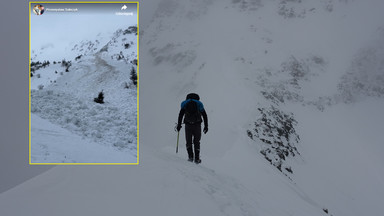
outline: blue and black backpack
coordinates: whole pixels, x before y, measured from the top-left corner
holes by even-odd
[[[186,100],[188,101],[185,106],[185,114],[184,123],[191,124],[201,123],[202,121],[201,117],[201,113],[199,109],[198,105],[196,101],[199,101],[200,98],[198,94],[194,93],[191,93],[187,95]]]

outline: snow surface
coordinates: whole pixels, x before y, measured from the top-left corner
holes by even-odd
[[[71,49],[71,58],[67,59],[63,57],[55,60],[49,59],[50,64],[36,69],[30,79],[31,97],[31,113],[49,121],[39,121],[42,125],[33,122],[37,117],[31,118],[31,163],[138,163],[137,124],[137,86],[130,80],[131,70],[137,71],[137,40],[136,25],[115,30],[108,40],[101,34],[93,36],[95,43],[82,40]],[[71,131],[73,135],[61,136],[61,140],[54,143],[49,134],[40,132],[52,126],[49,122],[53,123],[67,130],[66,134]],[[104,104],[95,103],[93,99],[98,97],[99,91],[104,93]],[[45,62],[46,52],[33,58],[33,62]],[[87,144],[77,144],[73,139],[78,139],[78,135],[87,141],[80,141]],[[91,144],[95,145],[90,153],[87,149]],[[65,133],[62,130],[54,129],[59,134]],[[84,149],[80,146],[89,146]]]
[[[315,116],[309,109],[299,109],[301,113],[297,115],[298,121],[302,123],[299,131],[302,136],[302,153],[305,162],[297,166],[297,172],[295,175],[295,182],[299,185],[316,200],[322,200],[322,204],[331,210],[333,215],[375,215],[382,211],[382,197],[384,194],[384,157],[383,159],[384,147],[382,137],[384,115],[381,114],[384,107],[384,100],[367,99],[367,101],[351,105],[341,104],[330,108]]]
[[[180,1],[164,0],[155,12],[151,23],[147,24],[140,39],[141,66],[140,105],[140,164],[136,166],[62,166],[56,167],[0,195],[0,213],[6,215],[163,215],[325,215],[343,216],[379,215],[384,211],[384,207],[380,202],[384,194],[382,125],[383,95],[371,94],[361,91],[356,92],[349,89],[339,89],[339,83],[351,81],[342,78],[360,57],[361,49],[375,44],[375,39],[382,24],[384,3],[379,0],[357,1],[289,1],[285,0],[265,1]],[[269,163],[260,152],[264,144],[258,140],[251,140],[246,132],[260,116],[257,108],[264,108],[272,105],[285,112],[292,113],[298,124],[295,129],[302,139],[297,146],[300,156],[287,159],[285,163],[293,167],[292,175],[286,176]],[[187,161],[182,129],[179,154],[175,154],[176,134],[173,130],[181,102],[189,92],[199,93],[209,118],[209,132],[201,138],[202,164],[197,165]],[[262,91],[283,93],[284,102],[275,102],[264,97]],[[292,76],[294,67],[284,67],[292,62],[292,55],[306,69]],[[384,56],[378,52],[371,64],[381,65]],[[352,94],[356,100],[345,101],[343,90]],[[356,87],[353,82],[346,86]]]
[[[105,163],[105,161],[112,163],[123,163],[127,161],[135,161],[136,157],[130,155],[111,146],[100,145],[100,144],[91,142],[62,128],[43,119],[32,113],[31,118],[31,140],[33,143],[31,151],[32,158],[31,159],[32,162],[38,161],[41,163]],[[84,152],[86,152],[86,157],[84,156]]]

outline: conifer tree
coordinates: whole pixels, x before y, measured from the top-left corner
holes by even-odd
[[[136,71],[134,67],[132,67],[130,75],[130,79],[132,80],[133,84],[137,86],[137,76]]]
[[[94,98],[94,101],[97,103],[103,104],[104,103],[103,99],[104,101],[104,96],[103,89],[100,93],[99,91],[99,94],[97,98]]]

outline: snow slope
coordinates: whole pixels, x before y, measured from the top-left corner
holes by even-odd
[[[80,42],[76,49],[72,49],[72,56],[77,56],[71,59],[52,61],[44,67],[36,67],[31,78],[31,112],[38,116],[64,128],[73,133],[86,139],[88,143],[95,143],[95,152],[98,148],[100,158],[96,159],[85,151],[79,151],[70,139],[60,141],[60,143],[69,143],[60,154],[70,158],[64,162],[78,163],[82,161],[96,161],[100,163],[137,163],[138,158],[137,135],[137,88],[130,78],[132,69],[137,71],[137,40],[136,27],[133,26],[125,29],[118,29],[103,46],[98,42],[96,46],[89,46],[88,42]],[[44,136],[37,139],[31,139],[31,149],[40,149],[32,152],[31,163],[45,163],[50,162],[63,163],[63,158],[59,154],[55,160],[53,153],[48,159],[41,154],[34,154],[40,151]],[[126,154],[124,161],[118,154],[108,154],[109,150],[102,150],[113,147],[122,154]],[[101,91],[104,95],[104,104],[98,104],[93,101]],[[51,150],[59,151],[53,142],[51,146],[45,141],[46,153]],[[100,41],[105,41],[106,39],[96,35]],[[34,61],[44,62],[45,60],[38,58]],[[31,133],[39,131],[33,129]],[[45,127],[51,127],[48,123]],[[82,152],[83,158],[79,157]],[[118,60],[115,55],[119,55]],[[37,124],[32,123],[32,127]]]
[[[192,1],[165,0],[160,3],[151,23],[143,30],[140,53],[146,58],[141,58],[140,113],[140,164],[136,166],[117,166],[57,167],[19,186],[0,195],[0,213],[15,215],[27,214],[44,215],[127,215],[272,215],[379,215],[384,209],[380,202],[383,195],[384,181],[381,136],[384,104],[381,95],[339,88],[341,83],[347,82],[355,87],[354,83],[342,78],[355,63],[364,58],[359,55],[362,48],[374,45],[378,30],[381,26],[383,1],[289,1],[285,0],[267,1],[216,1],[212,0]],[[283,173],[270,164],[260,152],[266,144],[257,139],[251,140],[246,133],[261,116],[258,108],[269,109],[272,105],[282,112],[292,114],[297,122],[295,129],[301,140],[296,146],[301,155],[290,157],[282,162],[292,167],[294,173]],[[181,151],[175,155],[176,134],[173,130],[181,102],[189,92],[199,93],[204,104],[209,118],[209,132],[202,137],[202,164],[198,165],[188,162],[183,140],[184,132],[180,134]],[[384,56],[378,50],[372,63],[379,69]],[[352,94],[356,100],[346,103],[344,90]],[[25,203],[24,207],[19,209],[19,203]],[[380,72],[366,73],[373,76]],[[366,85],[371,81],[361,80]]]
[[[119,151],[111,146],[106,146],[95,143],[92,143],[87,140],[45,120],[33,114],[31,116],[31,139],[33,143],[31,151],[32,156],[31,161],[40,161],[42,163],[102,163],[106,161],[113,163],[123,163],[127,161],[135,161],[137,157],[127,158],[130,155],[125,152]],[[84,152],[87,152],[87,157],[84,157]],[[62,159],[59,162],[58,159]]]
[[[319,201],[331,211],[333,215],[377,215],[383,210],[382,199],[384,192],[384,160],[383,156],[384,150],[382,136],[384,116],[381,112],[384,108],[384,100],[368,99],[366,101],[350,105],[340,104],[315,115],[308,109],[298,109],[301,113],[296,116],[301,125],[299,129],[302,141],[301,149],[304,162],[296,167],[295,182],[314,199]]]
[[[245,176],[238,176],[246,181],[241,181],[227,173],[219,172],[205,165],[196,165],[185,160],[185,155],[174,155],[172,151],[154,151],[144,146],[144,154],[139,166],[94,166],[56,167],[13,189],[1,194],[0,199],[1,213],[5,215],[21,215],[27,213],[31,215],[104,215],[108,214],[119,215],[133,214],[138,215],[192,215],[200,214],[219,215],[281,215],[285,214],[304,215],[323,215],[321,209],[317,208],[303,192],[296,188],[283,176],[275,172],[270,172],[258,177],[251,172]],[[249,162],[257,162],[257,168],[269,170],[264,161],[257,158]],[[246,154],[247,147],[237,151],[241,154]],[[276,208],[276,203],[285,203],[283,208]],[[279,190],[279,194],[267,192],[273,190]],[[19,204],[24,203],[21,209]],[[258,184],[253,183],[257,179]]]

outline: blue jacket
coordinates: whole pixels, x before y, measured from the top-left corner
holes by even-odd
[[[204,108],[204,107],[203,103],[198,100],[192,99],[187,99],[181,103],[181,109],[179,113],[178,122],[179,125],[181,125],[182,120],[185,113],[185,109],[188,102],[192,101],[196,102],[197,105],[200,112],[203,117],[204,121],[204,126],[207,127],[208,127],[208,120],[206,112]],[[189,124],[200,124],[202,121],[201,116],[200,116],[198,121],[192,123],[188,122],[185,121],[185,119],[184,119],[184,123]]]
[[[185,109],[186,104],[190,101],[195,101],[197,103],[199,111],[202,112],[206,111],[204,110],[204,106],[203,106],[202,102],[199,101],[194,99],[188,99],[184,101],[181,103],[181,109]]]

